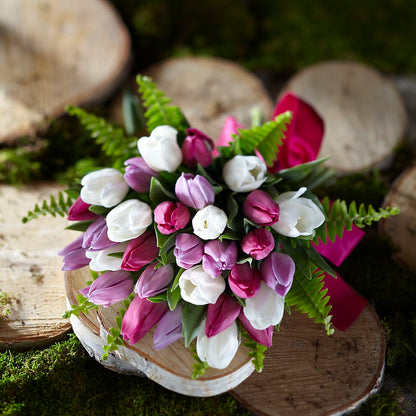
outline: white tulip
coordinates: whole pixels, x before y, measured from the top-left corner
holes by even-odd
[[[279,324],[283,316],[284,310],[284,299],[275,293],[275,291],[269,287],[263,282],[261,282],[261,286],[259,292],[253,297],[246,299],[246,305],[243,309],[244,314],[254,328],[259,330],[263,330],[273,325]]]
[[[213,278],[207,273],[203,269],[202,265],[198,265],[184,271],[179,278],[179,285],[181,293],[181,297],[186,301],[195,305],[215,304],[219,297],[225,291],[225,282],[222,276],[220,276]]]
[[[124,242],[99,251],[87,250],[86,253],[86,257],[91,259],[89,266],[91,270],[98,271],[105,271],[109,270],[112,271],[116,271],[121,270],[122,258],[114,257],[109,254],[116,253],[123,253],[126,249],[128,243]]]
[[[149,137],[144,136],[139,139],[137,143],[138,149],[142,157],[150,168],[156,171],[164,171],[173,172],[178,168],[182,161],[182,153],[177,141],[177,130],[170,126],[166,125],[162,125],[155,128],[151,133]]]
[[[285,192],[278,196],[275,200],[279,205],[280,210],[279,221],[271,226],[273,229],[280,234],[290,237],[297,237],[303,235],[314,235],[314,229],[320,226],[325,220],[325,216],[315,203],[308,198],[300,197],[306,191],[307,187],[303,187],[295,192]]]
[[[266,178],[267,168],[266,164],[261,159],[256,156],[249,156],[237,155],[228,161],[223,168],[223,178],[228,187],[234,191],[239,192],[248,192],[257,189],[262,185]]]
[[[136,199],[131,199],[123,202],[109,212],[106,218],[107,228],[108,228],[107,235],[110,240],[116,242],[121,242],[133,239],[141,235],[153,221],[153,214],[149,205]]]
[[[213,368],[220,369],[224,369],[230,364],[238,349],[239,345],[239,339],[237,325],[235,321],[228,328],[216,335],[209,338],[205,335],[205,325],[206,321],[204,320],[201,324],[199,333],[197,337],[196,351],[199,358]]]
[[[208,205],[196,213],[192,220],[193,232],[199,237],[204,240],[212,240],[218,238],[223,232],[227,224],[228,218],[224,211],[217,207],[213,205]]]
[[[120,203],[127,194],[129,190],[129,186],[125,181],[122,173],[116,169],[112,168],[107,168],[95,171],[86,174],[81,181],[82,188],[80,194],[82,200],[87,204],[98,205],[108,208],[110,208]]]

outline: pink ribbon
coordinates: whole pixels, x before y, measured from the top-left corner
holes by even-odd
[[[285,111],[292,111],[292,119],[287,129],[283,143],[279,150],[277,160],[269,170],[272,174],[282,169],[289,168],[297,165],[315,160],[318,155],[321,146],[324,133],[324,124],[322,119],[312,106],[299,98],[295,94],[288,92],[277,103],[272,118]],[[367,301],[355,291],[338,275],[337,279],[325,273],[324,282],[324,288],[330,297],[329,303],[332,307],[331,311],[333,324],[337,329],[344,331],[352,325],[361,313]],[[351,231],[344,231],[342,240],[337,237],[333,243],[329,239],[325,245],[321,241],[315,247],[318,252],[334,264],[339,267],[364,236],[364,232],[354,225]],[[235,118],[229,116],[225,121],[221,134],[217,142],[217,146],[227,146],[233,139],[231,134],[238,134],[237,129],[242,127]]]

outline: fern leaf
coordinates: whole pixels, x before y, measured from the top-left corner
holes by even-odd
[[[286,112],[279,115],[273,120],[268,122],[261,126],[256,126],[252,128],[239,130],[241,151],[246,154],[252,154],[256,148],[260,152],[268,166],[271,166],[276,159],[278,151],[278,147],[282,144],[282,138],[284,137],[284,133],[286,129],[286,125],[291,119],[291,112]]]
[[[150,132],[156,127],[162,125],[169,125],[175,128],[179,131],[184,131],[189,125],[184,115],[178,107],[170,104],[171,100],[161,91],[157,89],[156,83],[153,82],[152,79],[146,76],[138,75],[137,78],[137,82],[139,86],[139,92],[143,100],[144,107],[147,109],[145,113],[146,125],[149,132]]]
[[[292,286],[285,298],[286,303],[290,306],[294,306],[295,309],[308,314],[308,317],[314,319],[315,323],[320,323],[324,325],[328,335],[333,334],[333,329],[331,323],[331,317],[329,314],[331,306],[327,304],[330,296],[326,296],[327,292],[327,289],[322,290],[324,284],[323,280],[324,274],[320,269],[318,272],[314,272],[314,277],[310,280],[300,275],[295,276]]]

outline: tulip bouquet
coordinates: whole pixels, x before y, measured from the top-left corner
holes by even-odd
[[[376,210],[318,197],[311,191],[326,178],[325,159],[295,162],[288,166],[286,140],[295,139],[293,111],[276,112],[272,121],[247,129],[232,127],[232,134],[223,133],[220,146],[215,146],[213,140],[189,125],[179,109],[172,104],[148,77],[138,76],[138,83],[146,111],[148,135],[138,138],[136,151],[128,140],[119,155],[125,153],[124,166],[108,167],[89,172],[67,193],[73,198],[68,213],[68,220],[76,222],[70,227],[83,232],[76,240],[60,252],[63,257],[63,270],[74,270],[89,265],[92,277],[87,287],[81,290],[80,305],[73,305],[72,313],[86,312],[90,309],[125,301],[119,318],[120,327],[112,331],[105,353],[114,350],[121,341],[135,344],[154,327],[154,349],[159,350],[183,337],[186,346],[194,349],[196,362],[194,376],[202,375],[206,367],[226,368],[230,363],[242,341],[250,347],[256,370],[261,371],[264,351],[271,346],[274,328],[278,327],[286,310],[295,307],[324,325],[328,333],[332,332],[329,300],[324,285],[324,275],[337,276],[319,252],[318,246],[333,241],[355,227],[362,227],[397,212],[389,209]],[[317,130],[322,129],[322,119],[305,103],[290,94],[291,99],[314,114]]]

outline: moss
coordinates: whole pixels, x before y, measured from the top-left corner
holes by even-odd
[[[358,416],[393,416],[404,415],[405,413],[401,408],[398,400],[398,396],[395,391],[391,391],[373,395],[367,402],[363,404],[359,411],[353,413],[353,415]]]

